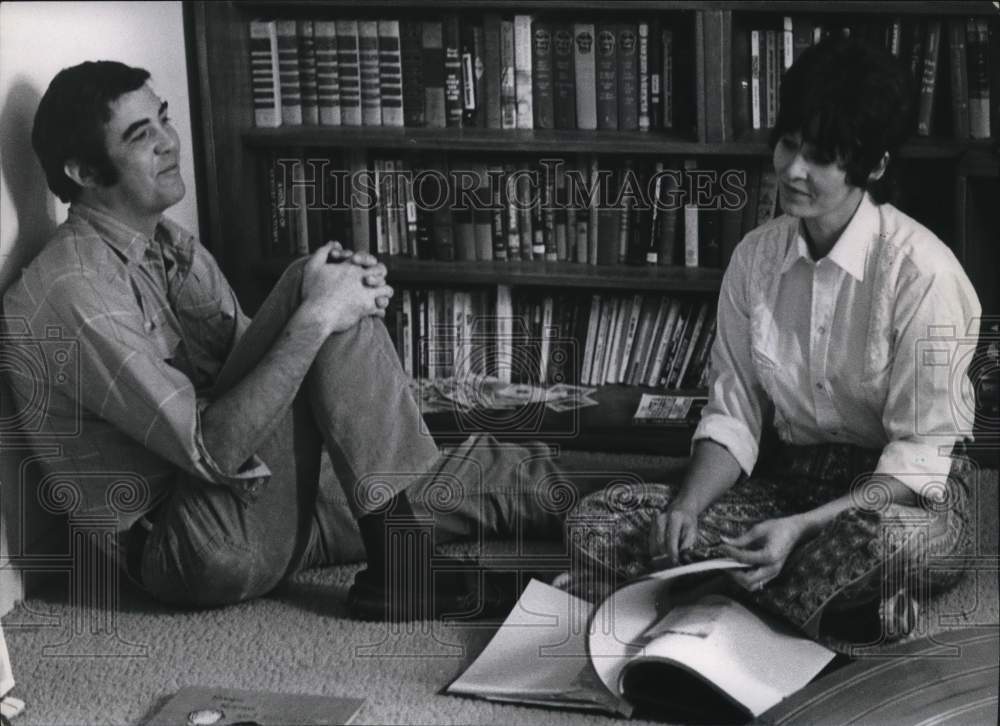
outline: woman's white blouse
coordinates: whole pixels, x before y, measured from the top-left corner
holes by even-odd
[[[749,475],[756,462],[762,425],[772,422],[783,442],[801,445],[834,441],[883,450],[875,473],[894,476],[918,492],[941,482],[950,469],[949,452],[956,441],[971,436],[974,403],[966,374],[978,335],[981,307],[974,289],[953,253],[933,233],[889,204],[875,205],[866,194],[844,232],[826,257],[814,262],[800,233],[800,219],[784,216],[750,232],[737,247],[724,276],[718,307],[718,334],[713,347],[709,399],[693,439],[709,438],[726,447]]]

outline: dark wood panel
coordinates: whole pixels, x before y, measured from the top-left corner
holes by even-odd
[[[384,257],[391,284],[410,283],[441,285],[492,285],[501,284],[523,287],[568,287],[586,290],[597,289],[646,290],[689,292],[717,292],[721,285],[722,271],[718,269],[645,266],[599,266],[570,262],[549,262],[537,261],[503,262],[462,261],[446,262],[398,257]],[[291,260],[267,260],[259,264],[256,269],[261,276],[275,281]]]

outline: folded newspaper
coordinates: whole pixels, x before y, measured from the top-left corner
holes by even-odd
[[[751,610],[721,592],[719,573],[743,564],[719,559],[664,570],[625,584],[596,607],[554,587],[533,579],[500,629],[476,660],[447,689],[447,693],[493,700],[599,711],[629,716],[637,705],[658,718],[673,720],[708,719],[714,722],[743,721],[757,717],[810,682],[834,658],[834,653],[765,615]]]

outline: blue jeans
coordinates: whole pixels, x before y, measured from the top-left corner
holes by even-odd
[[[252,500],[226,487],[193,478],[182,479],[167,501],[153,515],[153,526],[138,557],[142,586],[158,599],[179,605],[208,606],[238,602],[267,593],[292,574],[308,567],[358,561],[364,556],[356,519],[405,489],[417,515],[433,518],[433,543],[506,537],[529,539],[560,539],[565,515],[577,498],[605,484],[602,475],[572,476],[560,470],[545,445],[500,444],[490,435],[474,435],[453,451],[442,454],[427,431],[384,325],[377,318],[366,318],[350,329],[326,339],[290,408],[258,453],[273,473]],[[216,384],[220,394],[247,375],[272,346],[300,301],[302,262],[288,269],[228,358]],[[331,466],[322,477],[321,455],[325,447]]]

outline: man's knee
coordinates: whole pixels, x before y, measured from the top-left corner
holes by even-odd
[[[274,587],[283,574],[272,570],[264,560],[245,548],[227,544],[220,544],[208,548],[192,560],[182,561],[173,558],[166,564],[163,558],[147,558],[143,566],[142,579],[144,587],[158,599],[173,604],[191,607],[212,607],[234,604],[263,595]]]

